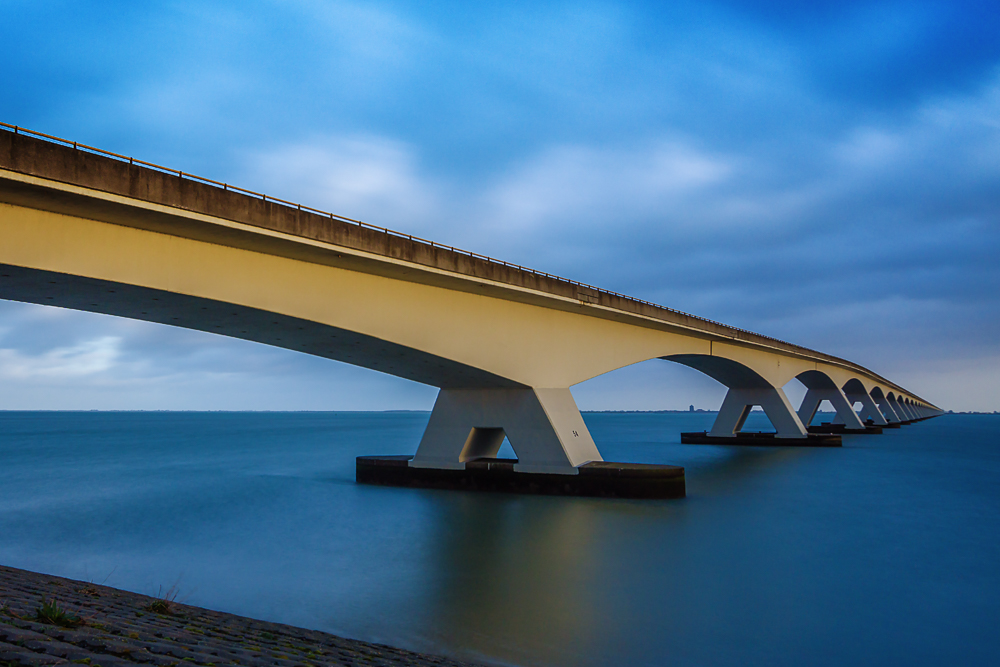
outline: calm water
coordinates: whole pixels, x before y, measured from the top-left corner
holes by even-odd
[[[752,449],[678,445],[679,431],[707,428],[714,414],[586,414],[586,421],[607,460],[677,463],[687,467],[689,497],[679,501],[621,501],[495,495],[355,486],[354,456],[413,452],[428,415],[419,413],[26,413],[0,412],[0,563],[154,594],[177,583],[184,602],[472,660],[533,665],[894,665],[989,664],[1000,649],[1000,416],[947,416],[873,437],[846,437],[844,449]]]

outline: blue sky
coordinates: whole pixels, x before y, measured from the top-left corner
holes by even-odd
[[[535,267],[849,358],[880,372],[945,408],[991,410],[1000,408],[1000,10],[986,2],[445,3],[243,2],[45,3],[5,0],[0,3],[0,119]],[[350,366],[214,336],[93,315],[0,301],[0,408],[339,409],[429,409],[436,390]],[[573,392],[584,409],[716,408],[724,390],[698,373],[663,362],[649,362],[581,384]]]

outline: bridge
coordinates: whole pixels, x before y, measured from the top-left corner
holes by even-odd
[[[440,388],[429,422],[407,469],[465,470],[475,463],[494,459],[506,435],[518,458],[510,467],[517,473],[566,476],[597,468],[602,459],[570,392],[571,386],[610,371],[654,358],[696,368],[729,388],[707,440],[745,443],[742,427],[752,407],[760,405],[775,428],[771,444],[808,442],[818,406],[828,400],[837,413],[831,430],[860,433],[939,415],[941,409],[876,373],[850,361],[599,288],[73,142],[0,123],[0,298],[114,315],[231,336],[357,365]],[[781,388],[796,377],[808,388],[802,404],[795,409]]]

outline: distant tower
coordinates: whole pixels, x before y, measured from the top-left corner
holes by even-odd
[[[689,408],[689,412],[695,412],[695,408],[694,405],[690,405]]]

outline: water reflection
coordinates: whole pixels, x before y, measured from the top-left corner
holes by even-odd
[[[594,504],[580,499],[517,497],[495,494],[452,494],[436,503],[431,567],[435,574],[429,596],[435,617],[432,626],[446,628],[451,640],[485,655],[503,655],[519,662],[542,659],[554,650],[565,656],[566,647],[585,654],[590,648],[588,639],[600,632],[598,616],[593,612],[600,602],[592,597],[593,588],[587,584],[600,572],[598,523],[594,521]]]
[[[615,665],[988,664],[1000,648],[992,622],[998,613],[1000,539],[993,523],[1000,512],[998,418],[948,417],[834,449],[680,446],[679,431],[706,429],[713,415],[587,415],[588,426],[608,460],[680,464],[687,469],[689,497],[678,501],[628,501],[479,494],[363,486],[351,483],[357,454],[411,452],[426,421],[426,415],[264,414],[110,414],[44,415],[0,413],[0,562],[75,577],[115,574],[110,584],[148,593],[184,574],[183,585],[197,604],[471,660],[557,667]]]
[[[628,610],[630,602],[622,586],[625,580],[620,578],[622,544],[636,544],[636,531],[655,530],[665,541],[686,534],[689,515],[684,501],[630,501],[433,492],[428,571],[433,572],[426,606],[435,616],[426,626],[443,629],[441,643],[463,647],[473,655],[501,657],[516,663],[560,664],[589,663],[594,653],[605,650],[614,609]],[[740,485],[743,480],[760,475],[762,470],[790,464],[805,454],[800,450],[786,450],[712,447],[707,458],[697,462],[697,495],[715,495]],[[656,578],[657,593],[641,603],[645,612],[665,620],[677,613],[674,602],[685,582]],[[663,545],[653,557],[663,565],[684,555],[670,554],[672,547]],[[683,573],[688,567],[677,566],[674,573]]]
[[[712,495],[723,493],[746,480],[758,480],[762,472],[792,465],[800,459],[814,455],[816,450],[810,450],[806,448],[767,448],[723,447],[719,446],[711,459],[689,462],[686,470],[689,480],[689,496],[693,490],[696,494],[707,494]]]

